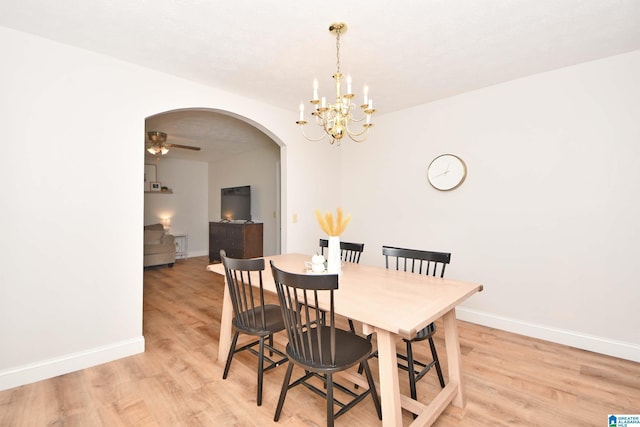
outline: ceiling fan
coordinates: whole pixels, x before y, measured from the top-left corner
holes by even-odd
[[[149,143],[147,149],[148,152],[154,155],[158,155],[159,154],[164,155],[168,153],[170,148],[175,148],[186,149],[195,151],[199,151],[202,149],[199,147],[168,143],[166,142],[167,134],[163,132],[157,131],[148,131]]]

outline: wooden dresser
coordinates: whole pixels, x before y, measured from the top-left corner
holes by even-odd
[[[209,222],[209,262],[220,261],[219,249],[224,249],[228,257],[233,258],[254,258],[263,256],[263,223],[239,223],[217,222]]]

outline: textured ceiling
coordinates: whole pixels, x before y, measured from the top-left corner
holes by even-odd
[[[629,51],[640,49],[640,0],[405,0],[397,2],[374,0],[326,0],[320,3],[297,0],[230,1],[198,0],[1,0],[0,5],[0,25],[20,30],[122,59],[266,102],[290,110],[295,121],[298,103],[311,97],[311,81],[318,77],[321,95],[330,94],[331,76],[335,70],[335,39],[328,31],[329,23],[345,21],[350,28],[342,40],[342,71],[353,75],[355,93],[360,94],[362,85],[368,83],[377,110],[382,114],[533,74]]]
[[[236,118],[210,110],[196,109],[186,109],[157,114],[148,118],[145,123],[146,132],[160,130],[167,133],[167,143],[169,143],[199,147],[200,151],[172,148],[165,157],[170,158],[214,162],[224,161],[225,157],[239,155],[246,151],[253,150],[269,145],[277,144],[258,129],[251,125]],[[154,156],[146,153],[146,162],[150,163],[156,160]]]

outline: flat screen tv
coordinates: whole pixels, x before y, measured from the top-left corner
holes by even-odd
[[[221,219],[224,221],[251,221],[251,190],[250,186],[242,186],[238,187],[221,188]]]

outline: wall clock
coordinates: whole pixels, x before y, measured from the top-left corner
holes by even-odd
[[[460,186],[465,180],[467,173],[466,165],[462,159],[455,155],[451,154],[443,154],[433,159],[428,167],[427,176],[429,183],[436,189],[442,191],[447,191],[452,190]]]

